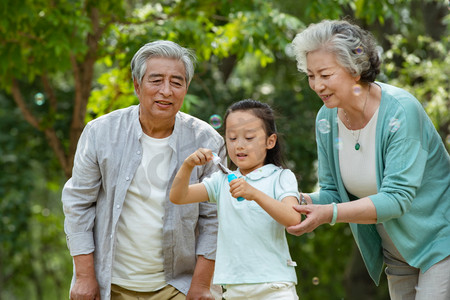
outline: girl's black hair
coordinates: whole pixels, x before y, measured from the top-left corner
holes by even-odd
[[[270,164],[270,163],[283,168],[287,168],[285,166],[281,142],[280,137],[277,131],[275,121],[275,115],[273,110],[268,104],[260,102],[256,100],[250,99],[245,99],[232,104],[227,110],[224,117],[224,128],[226,131],[226,126],[227,118],[230,113],[238,111],[249,111],[257,117],[262,120],[267,137],[273,134],[277,134],[277,138],[275,146],[271,149],[267,150],[267,154],[265,159],[264,164]]]

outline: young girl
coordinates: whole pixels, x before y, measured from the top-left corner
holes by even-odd
[[[298,203],[299,196],[297,182],[293,172],[282,167],[282,155],[277,135],[272,109],[266,104],[253,100],[243,100],[234,104],[227,110],[224,120],[226,146],[230,159],[238,168],[234,173],[238,178],[228,183],[227,174],[218,171],[201,183],[189,185],[189,178],[194,166],[206,164],[214,158],[210,149],[199,149],[186,159],[176,175],[170,194],[170,200],[176,204],[183,204],[206,201],[217,202],[219,223],[214,283],[223,286],[225,290],[223,297],[227,299],[298,299],[295,288],[297,281],[294,268],[296,264],[291,259],[285,234],[285,227],[298,224],[301,217],[292,207]],[[237,201],[241,196],[247,201]]]

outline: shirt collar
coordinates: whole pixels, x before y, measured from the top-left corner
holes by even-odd
[[[253,171],[245,176],[247,178],[253,180],[259,180],[259,179],[271,176],[273,173],[281,168],[272,164],[267,164]],[[241,174],[242,174],[239,169],[237,171]]]

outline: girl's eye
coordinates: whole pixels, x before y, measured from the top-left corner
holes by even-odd
[[[236,140],[236,138],[230,138],[232,137],[228,138],[231,142],[232,141]]]
[[[247,140],[251,140],[255,138],[253,137],[246,137]]]

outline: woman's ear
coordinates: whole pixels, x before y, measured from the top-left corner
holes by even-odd
[[[271,135],[267,138],[266,145],[266,149],[269,150],[273,148],[274,147],[275,147],[277,139],[277,135],[275,133]]]

